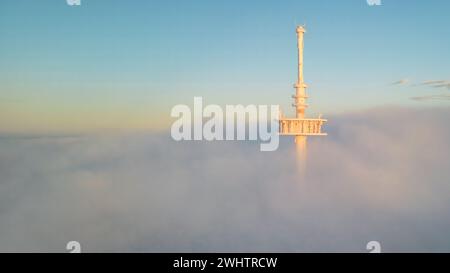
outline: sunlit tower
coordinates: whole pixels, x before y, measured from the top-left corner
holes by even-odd
[[[297,82],[293,85],[297,92],[292,97],[294,100],[294,106],[296,110],[296,114],[295,118],[287,118],[280,112],[280,122],[279,126],[281,135],[287,135],[295,137],[296,148],[298,157],[302,164],[303,165],[306,158],[306,140],[307,136],[323,136],[328,134],[322,133],[321,126],[328,120],[322,119],[320,114],[318,118],[305,118],[305,111],[307,107],[306,100],[308,97],[306,94],[306,90],[307,86],[304,81],[303,74],[303,36],[306,31],[303,26],[297,26],[296,30],[298,41],[298,77]]]

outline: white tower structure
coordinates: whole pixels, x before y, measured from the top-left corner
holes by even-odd
[[[306,31],[303,26],[297,26],[296,30],[298,42],[298,77],[297,82],[293,85],[297,92],[292,97],[294,100],[294,106],[296,110],[296,114],[295,118],[285,118],[283,114],[280,114],[280,134],[294,136],[298,155],[300,160],[305,161],[306,157],[306,136],[323,136],[328,134],[321,132],[321,127],[327,120],[320,117],[316,118],[305,118],[305,111],[307,107],[306,100],[308,97],[306,94],[306,90],[307,86],[304,81],[303,74],[303,49],[304,45],[303,38]]]

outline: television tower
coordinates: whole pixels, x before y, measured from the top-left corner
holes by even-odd
[[[296,145],[297,155],[303,166],[306,159],[306,140],[307,136],[324,136],[328,134],[322,133],[321,126],[328,120],[322,119],[320,114],[318,118],[305,118],[305,111],[307,107],[306,100],[308,97],[306,94],[306,90],[307,86],[304,81],[303,72],[303,46],[304,48],[303,36],[306,31],[303,26],[297,26],[296,30],[298,42],[297,41],[298,51],[298,77],[297,82],[293,85],[297,92],[292,97],[294,100],[294,106],[296,110],[296,114],[295,118],[285,118],[281,111],[280,112],[279,126],[281,135],[285,135],[294,136]]]

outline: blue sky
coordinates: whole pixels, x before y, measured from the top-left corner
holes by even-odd
[[[411,100],[410,97],[449,94],[448,88],[434,88],[426,85],[414,86],[426,80],[449,80],[450,40],[450,1],[405,1],[383,0],[381,6],[368,6],[365,0],[337,1],[164,1],[82,0],[82,5],[77,7],[68,6],[65,0],[7,0],[0,2],[0,127],[5,131],[92,129],[111,128],[163,128],[168,126],[170,109],[177,103],[191,104],[194,96],[203,96],[206,103],[227,104],[280,104],[286,110],[290,108],[296,74],[296,47],[295,24],[306,24],[307,32],[305,39],[305,80],[309,87],[310,114],[343,112],[385,105],[422,106],[437,106],[448,105],[448,100]],[[408,79],[408,84],[390,85],[400,79]]]

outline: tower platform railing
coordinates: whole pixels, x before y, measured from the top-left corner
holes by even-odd
[[[326,119],[316,118],[305,118],[301,119],[293,118],[281,118],[279,121],[279,131],[280,135],[290,135],[295,136],[299,135],[308,136],[326,136],[326,133],[322,133],[321,129],[323,124],[327,121]]]

